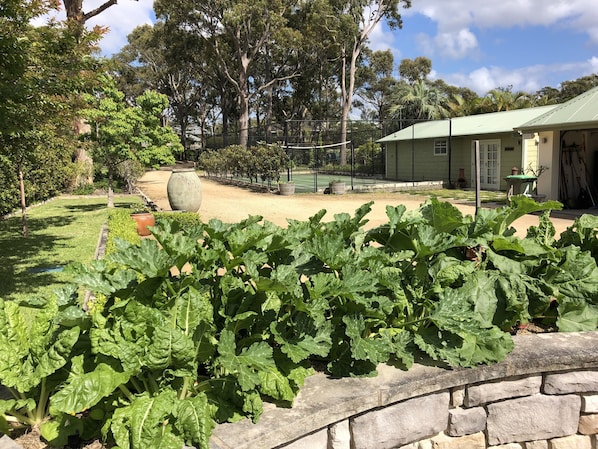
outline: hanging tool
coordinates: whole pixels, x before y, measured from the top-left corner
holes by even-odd
[[[596,208],[596,203],[593,196],[591,188],[588,182],[588,172],[587,165],[585,159],[581,154],[579,147],[577,147],[578,162],[580,163],[584,172],[584,179],[586,187],[586,190],[591,200],[592,206]],[[583,143],[581,147],[582,150],[585,154],[585,134],[582,134],[583,138]]]

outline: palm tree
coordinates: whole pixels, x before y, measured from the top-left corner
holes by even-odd
[[[401,83],[393,94],[394,104],[389,111],[390,115],[395,119],[399,118],[417,120],[433,120],[448,117],[449,115],[447,97],[438,89],[431,86],[423,80],[417,80],[413,84]]]
[[[510,110],[526,108],[530,107],[532,102],[532,98],[530,94],[522,91],[512,92],[512,86],[505,88],[498,88],[489,91],[484,98],[488,100],[487,106],[488,104],[492,112],[508,111]]]

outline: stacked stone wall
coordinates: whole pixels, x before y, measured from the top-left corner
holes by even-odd
[[[418,365],[406,372],[381,365],[378,377],[365,379],[330,379],[320,373],[309,380],[291,409],[268,407],[258,425],[243,422],[218,426],[211,441],[212,449],[272,448],[299,449],[528,449],[598,449],[598,332],[517,337],[515,351],[504,361],[496,365],[467,369],[448,369]]]

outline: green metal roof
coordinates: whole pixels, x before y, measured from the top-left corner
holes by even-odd
[[[593,128],[598,127],[598,87],[596,87],[558,106],[552,110],[521,125],[516,129],[526,132],[559,129],[566,129]]]
[[[380,142],[404,141],[414,139],[422,139],[455,136],[467,136],[513,132],[515,128],[548,112],[555,108],[555,105],[540,107],[474,115],[443,120],[438,120],[419,123],[389,135],[377,141]]]

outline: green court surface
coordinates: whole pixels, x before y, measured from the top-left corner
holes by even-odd
[[[290,175],[291,180],[295,183],[295,193],[320,192],[327,188],[332,180],[337,180],[345,182],[346,190],[351,190],[352,187],[368,185],[383,184],[388,183],[387,180],[371,177],[352,177],[347,175],[327,174],[316,172],[292,172]],[[287,173],[283,173],[280,179],[282,181],[287,181],[288,177]]]

